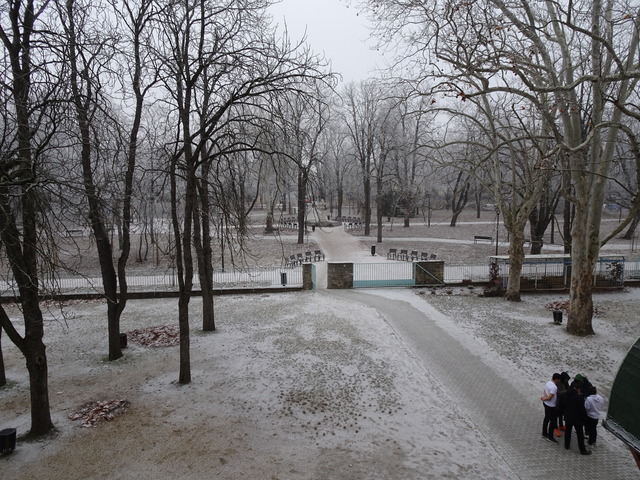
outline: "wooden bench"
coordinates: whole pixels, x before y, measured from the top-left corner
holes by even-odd
[[[484,241],[491,242],[493,241],[493,237],[487,236],[474,235],[474,244],[475,244],[479,241]]]
[[[393,248],[390,248],[387,254],[387,258],[390,259],[396,259],[397,253],[397,249]]]

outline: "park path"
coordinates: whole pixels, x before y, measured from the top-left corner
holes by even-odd
[[[640,473],[629,452],[624,445],[600,426],[598,447],[591,456],[580,456],[574,437],[571,450],[565,450],[562,444],[554,444],[540,437],[543,409],[538,400],[540,392],[524,390],[517,380],[507,380],[482,359],[473,353],[434,320],[439,313],[428,304],[428,298],[418,298],[410,289],[389,291],[380,289],[364,290],[321,290],[320,294],[333,296],[351,302],[360,302],[379,311],[420,362],[456,402],[456,406],[475,425],[476,433],[483,434],[518,478],[529,479],[567,477],[573,480],[590,480],[597,478],[612,480],[639,479]],[[355,239],[337,227],[330,231],[316,231],[314,239],[324,251],[328,261],[371,261],[375,258]],[[540,379],[540,390],[547,379]]]

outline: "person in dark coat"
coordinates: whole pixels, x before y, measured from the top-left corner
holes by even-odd
[[[570,376],[568,373],[563,371],[560,375],[560,381],[557,385],[558,389],[558,401],[557,405],[558,411],[558,433],[554,432],[555,435],[559,437],[560,435],[559,431],[565,431],[564,420],[564,414],[561,409],[562,405],[560,398],[564,396],[569,388],[570,388],[569,384]]]
[[[586,449],[584,439],[584,426],[586,421],[587,415],[584,403],[584,399],[579,389],[579,382],[575,381],[571,383],[570,387],[560,400],[562,409],[564,413],[565,428],[564,443],[566,449],[570,448],[572,429],[575,429],[578,443],[579,450],[582,455],[590,455],[592,452]]]

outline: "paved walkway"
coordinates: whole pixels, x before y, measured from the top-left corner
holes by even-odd
[[[538,399],[540,391],[520,390],[518,380],[507,381],[435,322],[429,315],[430,307],[417,308],[410,303],[414,293],[407,290],[407,301],[398,300],[396,293],[393,298],[385,297],[385,290],[321,290],[321,294],[335,296],[352,302],[357,301],[377,309],[405,342],[424,366],[456,400],[457,405],[492,443],[496,451],[511,468],[516,476],[522,479],[555,478],[569,478],[573,480],[589,480],[598,479],[617,480],[640,479],[640,473],[630,453],[622,443],[599,426],[600,444],[591,456],[580,456],[574,435],[571,451],[565,450],[562,443],[555,445],[541,437],[543,409]],[[357,241],[347,234],[320,232],[314,238],[326,253],[328,260],[346,260],[351,248],[353,262],[365,258]],[[326,288],[326,284],[319,281],[319,288]],[[541,379],[540,390],[546,379]]]
[[[574,434],[570,451],[565,450],[562,443],[555,445],[541,437],[541,426],[543,415],[543,409],[538,400],[540,392],[520,389],[517,379],[512,382],[506,380],[439,326],[423,311],[417,309],[408,302],[387,298],[381,290],[327,290],[321,293],[352,301],[357,301],[377,309],[405,342],[424,366],[456,400],[457,406],[468,414],[470,420],[492,443],[496,451],[511,468],[516,476],[522,479],[555,478],[569,478],[573,480],[591,480],[595,479],[624,480],[640,478],[640,473],[630,453],[619,440],[614,438],[599,425],[599,444],[591,456],[580,456]]]

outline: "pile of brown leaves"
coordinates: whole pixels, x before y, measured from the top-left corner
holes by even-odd
[[[562,302],[558,301],[549,303],[544,306],[550,311],[556,310],[560,310],[567,314],[568,312],[570,301],[569,300]],[[604,312],[598,309],[599,308],[594,304],[593,311],[594,316],[601,316]]]
[[[133,330],[127,333],[128,339],[142,346],[155,347],[161,347],[174,346],[179,344],[179,327],[176,325],[167,325],[163,326],[159,326]]]
[[[99,401],[90,403],[82,407],[80,410],[69,415],[70,420],[82,420],[81,427],[95,427],[99,423],[112,420],[117,415],[125,412],[125,410],[129,407],[130,403],[125,400],[112,400],[108,401]]]

